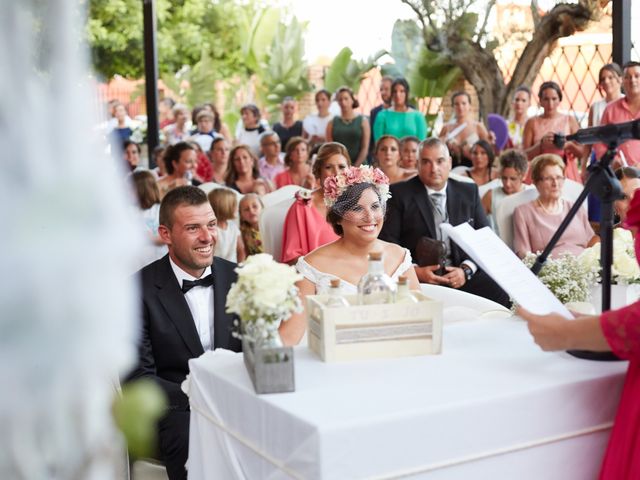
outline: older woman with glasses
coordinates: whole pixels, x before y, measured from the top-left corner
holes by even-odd
[[[531,170],[533,182],[539,194],[537,199],[529,203],[517,207],[514,212],[514,249],[519,256],[523,257],[528,253],[542,251],[558,228],[573,204],[562,197],[562,192],[565,179],[565,164],[559,156],[554,154],[544,154],[533,159]],[[552,251],[551,256],[557,256],[563,253],[579,254],[585,249],[599,241],[589,223],[586,210],[581,208],[567,228]]]

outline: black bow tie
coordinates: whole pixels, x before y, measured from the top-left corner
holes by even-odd
[[[198,286],[208,287],[213,285],[213,276],[214,275],[210,274],[194,281],[187,280],[183,280],[183,283],[181,289],[182,293],[186,294],[191,288]]]

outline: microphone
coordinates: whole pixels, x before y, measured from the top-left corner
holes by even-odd
[[[597,143],[613,144],[618,145],[628,140],[635,139],[640,140],[640,119],[623,123],[603,125],[579,130],[574,134],[566,136],[558,134],[554,134],[554,145],[559,148],[563,148],[565,141],[572,141],[584,145],[589,145]]]

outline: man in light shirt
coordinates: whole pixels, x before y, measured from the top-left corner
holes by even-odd
[[[225,312],[226,297],[231,285],[236,279],[235,264],[214,256],[217,237],[216,218],[204,192],[194,186],[182,186],[172,190],[162,199],[158,232],[168,248],[168,255],[144,267],[139,273],[142,285],[142,330],[139,348],[139,363],[128,379],[149,378],[156,382],[167,394],[169,406],[167,414],[158,422],[159,454],[171,479],[187,479],[185,467],[188,453],[189,425],[189,402],[180,385],[188,373],[188,361],[216,348],[223,348],[235,351],[241,351],[241,342],[232,336],[233,316]]]
[[[259,168],[260,176],[272,182],[274,181],[275,176],[286,169],[284,161],[284,153],[281,152],[281,143],[280,138],[276,132],[272,131],[265,131],[260,136],[260,149],[263,156],[259,158],[258,164]]]

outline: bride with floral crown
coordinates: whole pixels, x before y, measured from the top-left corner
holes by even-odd
[[[356,294],[358,281],[368,270],[368,255],[373,252],[382,252],[385,272],[395,280],[401,275],[406,275],[411,289],[417,289],[419,285],[412,263],[411,255],[406,248],[377,239],[384,222],[387,200],[390,196],[389,191],[389,180],[380,169],[366,166],[348,168],[325,180],[324,187],[324,198],[327,209],[327,220],[340,239],[316,249],[298,260],[296,268],[304,277],[297,285],[302,296],[326,293],[332,279],[340,279],[341,291],[345,294]],[[305,333],[306,323],[304,313],[296,315],[281,324],[279,331],[284,345],[294,345],[299,343]]]

